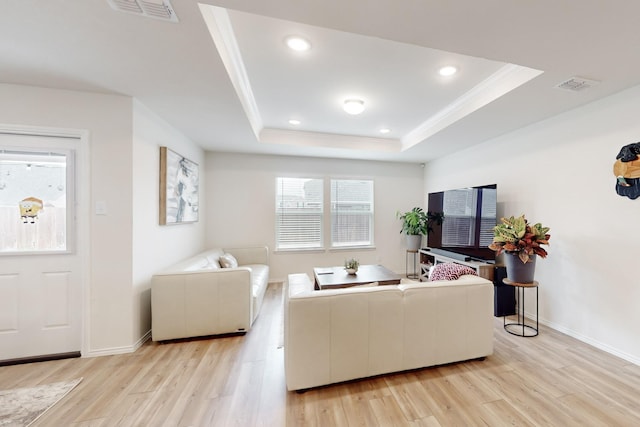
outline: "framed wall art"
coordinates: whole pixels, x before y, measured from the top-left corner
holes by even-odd
[[[160,180],[159,221],[160,225],[190,223],[198,221],[199,201],[199,173],[198,164],[165,147],[160,147]]]

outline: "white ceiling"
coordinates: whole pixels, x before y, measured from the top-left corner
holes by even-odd
[[[535,2],[478,1],[378,0],[323,1],[263,0],[171,1],[179,22],[175,23],[114,11],[106,0],[25,0],[4,2],[0,22],[0,82],[133,96],[207,150],[422,162],[459,150],[640,83],[640,33],[635,22],[640,14],[640,1],[565,1],[539,0]],[[553,87],[575,75],[599,81],[597,86],[578,92],[564,91]],[[289,34],[302,34],[312,42],[312,49],[302,55],[287,50],[282,39]],[[365,113],[351,117],[341,110],[341,100],[354,95],[366,101]],[[460,72],[447,80],[436,74],[439,66],[455,64]],[[290,118],[300,119],[301,125],[293,127],[286,122]],[[378,133],[380,126],[392,129],[386,136]]]

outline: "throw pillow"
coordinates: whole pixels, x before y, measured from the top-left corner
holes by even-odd
[[[454,263],[442,263],[436,265],[432,267],[430,274],[429,281],[444,280],[457,280],[460,276],[465,275],[477,275],[476,271],[470,267]]]
[[[211,255],[207,256],[207,258],[208,263],[207,268],[215,269],[220,268],[219,259],[219,257],[214,255]]]
[[[234,268],[238,267],[238,263],[236,259],[233,255],[229,253],[224,253],[226,254],[219,256],[219,261],[220,265],[224,268]]]

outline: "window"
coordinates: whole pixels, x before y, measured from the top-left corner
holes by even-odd
[[[373,194],[373,180],[361,180],[337,179],[331,181],[331,247],[338,247],[373,246],[374,211]]]
[[[304,249],[321,249],[323,245],[323,179],[297,178],[277,178],[276,201],[276,249],[281,250]]]
[[[276,200],[276,250],[324,249],[324,202],[323,198],[324,180],[308,178],[292,178],[278,177],[277,181]],[[374,213],[373,194],[373,180],[333,179],[330,183],[330,217],[325,218],[328,225],[330,220],[330,240],[332,248],[373,246]]]
[[[0,253],[52,251],[57,252],[69,250],[69,241],[72,207],[71,197],[73,193],[72,157],[70,152],[49,152],[0,150]]]

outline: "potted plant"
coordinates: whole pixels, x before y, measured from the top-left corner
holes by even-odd
[[[433,224],[441,225],[444,219],[444,213],[430,212],[425,212],[421,207],[414,207],[413,209],[402,214],[398,212],[396,214],[397,218],[403,221],[402,228],[400,233],[404,232],[407,237],[407,250],[416,252],[420,248],[422,240],[422,236],[427,234],[433,231]]]
[[[350,259],[345,260],[344,267],[348,274],[356,274],[358,270],[359,266],[359,262],[358,260],[354,258],[350,258]]]
[[[501,218],[501,223],[493,227],[494,235],[493,242],[488,246],[498,255],[504,252],[508,278],[514,282],[523,283],[532,283],[534,274],[536,255],[546,259],[547,251],[540,245],[549,244],[549,227],[544,227],[539,223],[532,225],[528,222],[524,215],[517,217]]]

